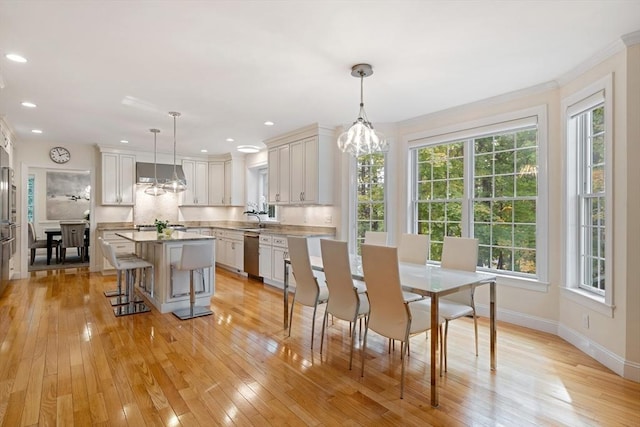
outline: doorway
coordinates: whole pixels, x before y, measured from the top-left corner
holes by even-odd
[[[27,256],[27,272],[80,267],[89,267],[89,258],[81,256],[82,251],[75,248],[69,248],[66,252],[66,257],[64,265],[60,259],[61,245],[62,233],[60,227],[60,222],[83,222],[87,223],[86,245],[90,245],[89,226],[91,218],[92,202],[91,172],[84,170],[72,170],[29,167],[27,175],[26,198],[26,206],[24,223],[27,228],[27,250],[22,252]]]

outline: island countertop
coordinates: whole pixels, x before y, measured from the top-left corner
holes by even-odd
[[[121,232],[117,232],[116,235],[137,243],[165,243],[204,240],[213,240],[216,238],[212,236],[207,236],[191,232],[175,231],[170,236],[160,235],[155,231],[123,231]]]

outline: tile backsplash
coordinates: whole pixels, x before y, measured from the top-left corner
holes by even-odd
[[[170,224],[179,222],[178,217],[178,201],[181,194],[172,193],[168,193],[158,196],[153,196],[143,193],[146,186],[140,185],[136,187],[136,202],[133,211],[133,220],[134,224],[153,224],[155,219],[168,220]]]

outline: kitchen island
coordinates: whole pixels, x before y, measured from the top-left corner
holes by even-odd
[[[152,304],[162,313],[172,312],[178,309],[189,307],[189,294],[190,288],[188,271],[175,270],[172,266],[180,261],[183,246],[187,244],[200,245],[214,245],[214,256],[213,265],[215,265],[215,237],[207,236],[189,232],[175,231],[170,236],[160,235],[154,231],[134,231],[132,232],[116,232],[117,235],[135,243],[136,249],[136,254],[154,265],[153,283],[150,275],[145,275],[145,280],[140,283],[139,289],[148,300]],[[196,305],[209,306],[211,298],[215,290],[215,269],[213,266],[201,272],[196,272],[194,276],[194,285],[196,292]]]

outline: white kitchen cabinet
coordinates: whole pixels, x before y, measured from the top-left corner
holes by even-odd
[[[263,283],[282,289],[284,286],[284,261],[288,256],[288,248],[287,237],[282,235],[267,235],[261,234],[260,239],[260,275],[263,279]],[[289,284],[293,289],[295,286],[295,280],[290,268],[289,280]]]
[[[266,141],[269,150],[268,154],[269,174],[269,202],[273,204],[312,205],[330,205],[334,203],[333,196],[333,180],[335,157],[335,143],[332,130],[313,125],[290,133],[286,135]]]
[[[209,201],[210,205],[224,205],[225,191],[225,172],[224,161],[217,161],[213,162],[209,162],[208,166],[209,170]]]
[[[290,152],[289,145],[284,145],[268,150],[268,168],[269,190],[269,204],[288,204],[290,200],[290,161],[289,154]]]
[[[218,229],[215,231],[216,239],[216,252],[217,250],[216,262],[221,265],[236,271],[244,271],[244,232],[222,229]]]
[[[184,159],[182,162],[182,166],[184,171],[187,187],[182,196],[181,206],[187,206],[208,205],[209,187],[209,167],[208,162],[188,159]]]
[[[327,149],[326,145],[321,147],[316,136],[292,143],[291,146],[291,180],[291,203],[300,204],[329,204],[333,203],[332,196],[332,178],[325,176],[326,172],[331,173],[331,168],[327,163],[330,156],[322,151]],[[320,171],[322,167],[322,174]]]
[[[102,152],[101,186],[102,192],[102,205],[117,205],[132,206],[135,201],[135,167],[136,159],[135,155],[106,152]]]
[[[209,176],[209,205],[236,206],[244,206],[246,202],[244,197],[245,189],[245,163],[243,157],[227,157],[223,159],[209,162],[208,166]]]
[[[261,234],[259,237],[259,276],[263,278],[264,282],[272,279],[272,235],[267,235]]]
[[[225,188],[225,205],[230,206],[245,206],[246,202],[245,197],[245,178],[246,174],[245,161],[244,157],[233,157],[229,160],[226,160],[224,166]]]

